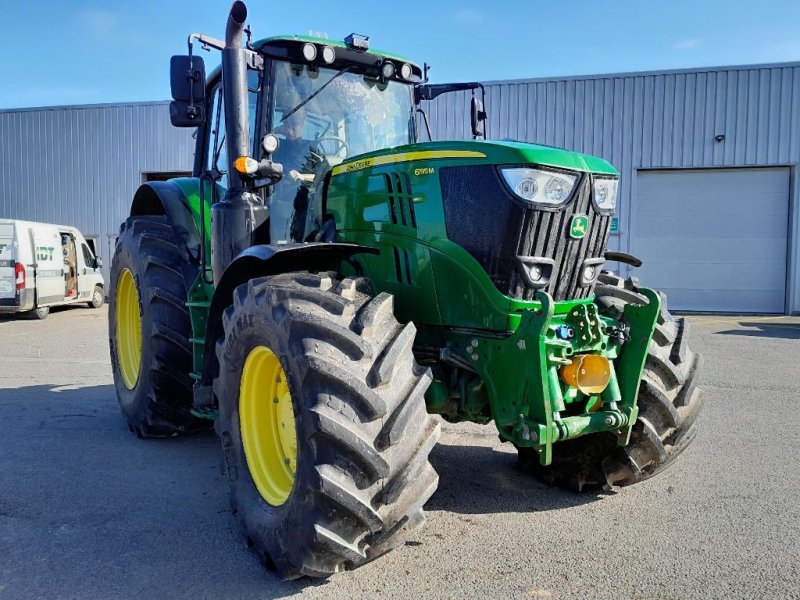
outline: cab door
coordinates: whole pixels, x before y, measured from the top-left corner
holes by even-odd
[[[55,228],[40,227],[33,225],[32,232],[35,267],[35,281],[37,296],[37,306],[42,306],[65,302],[64,262],[63,251],[61,237]]]

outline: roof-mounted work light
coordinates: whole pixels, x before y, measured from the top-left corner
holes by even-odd
[[[369,36],[362,35],[360,34],[352,33],[346,37],[344,41],[347,46],[354,49],[359,50],[365,51],[369,49]]]

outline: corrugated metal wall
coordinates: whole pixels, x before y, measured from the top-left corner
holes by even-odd
[[[194,149],[193,131],[171,127],[167,102],[66,107],[0,111],[0,217],[39,221],[76,226],[84,235],[98,237],[98,252],[105,260],[104,274],[107,279],[112,251],[111,244],[128,212],[134,192],[142,181],[142,172],[191,171]]]
[[[800,62],[782,65],[624,74],[592,77],[489,82],[486,87],[486,103],[489,115],[489,138],[512,139],[562,147],[604,157],[621,171],[621,193],[618,211],[621,232],[610,241],[611,248],[628,250],[637,170],[653,168],[701,168],[781,165],[796,166],[800,161]],[[427,106],[435,139],[465,139],[469,137],[469,91],[441,96]],[[800,216],[800,185],[793,185],[788,307],[800,313],[800,278],[798,271]],[[720,143],[714,139],[718,134],[726,136]]]

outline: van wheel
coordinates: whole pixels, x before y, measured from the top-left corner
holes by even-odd
[[[104,292],[102,286],[97,285],[94,290],[91,301],[87,303],[90,308],[98,309],[102,307],[104,303]]]
[[[38,307],[28,312],[27,315],[31,318],[37,320],[43,320],[47,318],[50,311],[49,307]]]

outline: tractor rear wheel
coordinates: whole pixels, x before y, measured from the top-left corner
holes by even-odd
[[[430,371],[416,364],[411,350],[416,331],[413,324],[400,325],[394,317],[392,296],[382,293],[370,298],[365,278],[339,280],[327,274],[292,273],[255,279],[238,287],[223,319],[225,335],[216,346],[221,370],[213,385],[219,404],[218,430],[221,438],[233,512],[238,518],[250,549],[288,580],[302,576],[325,577],[363,564],[398,545],[424,521],[423,506],[436,489],[439,478],[427,459],[441,428],[425,411],[424,394],[431,380]]]
[[[661,293],[661,310],[648,353],[638,396],[639,417],[633,429],[629,445],[623,448],[616,445],[616,438],[609,433],[594,434],[556,444],[553,449],[553,463],[546,467],[540,466],[537,452],[527,448],[519,449],[520,465],[546,483],[577,491],[630,485],[651,477],[667,468],[696,436],[696,418],[702,403],[701,391],[695,384],[701,357],[687,347],[689,324],[684,318],[674,318],[667,309],[666,297]],[[596,290],[596,301],[602,313],[616,318],[621,316],[626,303],[643,304],[648,301],[638,290],[638,281],[630,279],[625,280],[610,272],[602,272]]]
[[[165,216],[135,216],[128,219],[121,227],[111,268],[111,285],[109,297],[109,333],[112,368],[119,404],[132,432],[141,437],[163,437],[209,427],[211,421],[199,420],[190,414],[193,399],[190,373],[192,369],[191,326],[186,302],[186,288],[183,274],[190,261],[179,245],[173,229]]]

